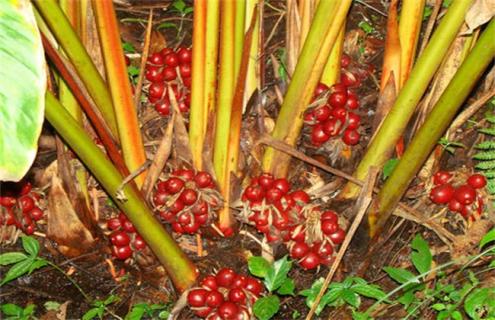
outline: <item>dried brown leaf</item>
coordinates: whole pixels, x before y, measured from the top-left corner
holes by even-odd
[[[469,10],[466,15],[465,21],[468,27],[468,31],[465,33],[472,33],[475,29],[489,21],[489,20],[495,16],[495,0],[476,0],[473,4]]]

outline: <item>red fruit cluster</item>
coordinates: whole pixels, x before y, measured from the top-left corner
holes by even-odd
[[[114,257],[121,260],[125,260],[131,257],[133,253],[141,250],[145,248],[146,244],[142,237],[137,233],[134,226],[122,212],[118,216],[107,220],[106,225],[107,229],[111,232],[109,236],[112,247],[112,253]]]
[[[329,88],[322,83],[318,84],[314,94],[315,99],[324,93],[329,92],[329,95],[326,104],[310,109],[305,115],[305,121],[311,128],[310,140],[313,145],[319,146],[335,137],[340,137],[344,143],[351,146],[355,145],[359,142],[360,138],[359,128],[361,123],[361,117],[356,111],[360,105],[358,97],[350,88],[358,87],[361,83],[361,79],[356,74],[349,71],[347,69],[351,62],[349,57],[345,55],[342,58],[342,67],[340,83],[338,83]]]
[[[36,228],[36,223],[43,219],[44,213],[40,206],[39,201],[42,196],[38,193],[33,191],[31,183],[25,181],[24,183],[14,186],[14,188],[19,190],[7,192],[5,195],[0,196],[0,226],[14,226],[22,230],[25,234],[29,235],[33,234]]]
[[[214,212],[218,207],[220,198],[215,188],[215,184],[212,177],[209,173],[202,171],[195,172],[192,170],[180,169],[173,172],[164,180],[159,181],[156,185],[155,192],[153,196],[153,202],[161,219],[166,223],[170,223],[174,232],[181,234],[192,234],[197,233],[200,227],[209,225],[215,219]]]
[[[190,101],[191,69],[192,54],[191,49],[180,47],[175,51],[170,48],[165,48],[158,52],[151,54],[148,59],[146,66],[145,77],[150,83],[148,90],[148,99],[158,113],[163,116],[169,116],[171,108],[170,99],[168,95],[167,83],[171,83],[178,105],[179,110],[183,113],[189,112]],[[179,90],[178,83],[182,84]]]
[[[433,177],[433,183],[435,186],[430,192],[430,200],[436,204],[442,204],[447,205],[450,211],[460,213],[465,218],[470,217],[472,213],[476,211],[481,215],[483,208],[483,198],[478,191],[486,186],[487,182],[486,178],[480,174],[473,174],[465,179],[464,183],[454,185],[454,174],[446,171],[438,171]]]
[[[200,282],[200,287],[192,289],[188,294],[187,299],[188,304],[194,311],[197,316],[210,320],[246,320],[252,318],[252,312],[251,307],[260,296],[263,290],[263,287],[260,281],[251,277],[238,274],[233,270],[229,268],[224,268],[218,271],[216,275],[208,275]]]
[[[330,262],[333,252],[333,245],[341,244],[346,233],[339,226],[337,215],[332,211],[321,212],[317,207],[309,205],[310,201],[309,195],[301,190],[291,191],[291,184],[285,179],[274,179],[271,174],[265,173],[253,179],[250,184],[243,192],[242,199],[245,203],[245,212],[249,221],[253,223],[258,231],[264,234],[269,242],[282,241],[287,245],[292,258],[298,259],[302,267],[306,269],[313,269],[319,265]]]

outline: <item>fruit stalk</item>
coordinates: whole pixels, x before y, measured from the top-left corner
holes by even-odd
[[[111,0],[98,0],[92,2],[95,13],[101,47],[104,59],[108,85],[110,90],[115,114],[117,122],[122,151],[126,165],[131,172],[138,170],[145,162],[146,158],[137,116],[137,113],[133,98],[124,57],[115,11]],[[140,188],[144,181],[146,175],[144,171],[135,178],[136,183]]]
[[[259,34],[260,30],[259,19],[259,13],[256,17],[256,22],[252,34],[252,40],[250,50],[247,73],[246,78],[246,83],[244,95],[243,108],[243,112],[245,111],[248,101],[255,91],[258,85],[259,73],[259,65],[258,61],[259,55]],[[259,0],[248,0],[246,4],[246,10],[245,29],[246,33],[249,28],[252,17],[255,11],[260,12],[256,8],[260,2]]]
[[[414,137],[400,161],[377,196],[378,209],[371,215],[378,219],[375,227],[370,230],[373,236],[381,230],[410,183],[413,179],[442,135],[446,131],[459,109],[486,68],[495,56],[495,43],[493,39],[495,35],[495,21],[493,18],[468,56],[462,64],[430,113],[425,122]]]
[[[82,128],[60,104],[51,93],[47,91],[46,98],[46,111],[45,115],[47,119],[60,135],[73,150],[101,184],[117,205],[126,215],[166,269],[177,289],[182,292],[193,285],[197,276],[197,271],[195,267],[170,236],[153,216],[151,211],[142,199],[137,190],[127,183],[121,189],[122,176],[99,148],[95,145]]]
[[[415,110],[417,105],[446,54],[450,45],[455,38],[464,20],[465,15],[472,2],[471,0],[453,2],[422,54],[418,59],[409,77],[396,100],[391,110],[383,122],[381,126],[372,140],[365,154],[354,173],[355,178],[363,180],[366,176],[370,167],[374,166],[381,169],[383,165],[388,159],[398,141],[402,135],[409,121]],[[359,187],[349,182],[339,196],[342,198],[355,198],[359,191]]]
[[[53,34],[74,66],[77,72],[100,111],[105,121],[109,127],[113,135],[118,139],[118,133],[117,124],[112,104],[111,96],[103,79],[97,70],[91,58],[63,12],[55,0],[34,0],[33,2]]]
[[[321,1],[318,6],[310,29],[286,94],[272,134],[273,138],[283,141],[293,146],[296,142],[303,125],[303,115],[313,95],[314,90],[318,83],[331,50],[344,22],[351,3],[351,0],[345,0],[338,3],[333,1]],[[286,177],[291,157],[272,148],[267,148],[263,158],[263,168],[265,172],[270,172],[276,177]],[[324,40],[320,39],[324,34]]]
[[[326,64],[322,74],[320,82],[324,84],[329,87],[330,87],[339,81],[340,77],[341,61],[343,49],[344,40],[345,36],[345,22],[344,22],[335,43],[333,47],[329,58]]]

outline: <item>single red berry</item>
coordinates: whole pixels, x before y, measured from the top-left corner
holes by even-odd
[[[331,137],[335,136],[339,134],[342,128],[342,121],[336,118],[331,118],[322,124],[324,132]]]
[[[178,108],[181,113],[187,113],[189,110],[189,104],[188,104],[184,101],[180,101],[178,104]]]
[[[486,186],[487,182],[486,177],[481,174],[474,174],[470,176],[467,181],[468,185],[476,189],[478,189],[482,188]]]
[[[177,216],[177,222],[179,222],[183,227],[191,222],[191,216],[189,212],[183,212]]]
[[[35,206],[29,213],[30,216],[33,220],[38,221],[42,219],[44,214],[43,212],[39,207]]]
[[[133,224],[128,220],[126,220],[126,221],[122,223],[122,226],[123,230],[129,233],[133,233],[137,231],[136,230]]]
[[[343,229],[339,228],[338,227],[337,231],[330,235],[329,236],[329,237],[334,244],[340,244],[344,241],[345,237],[345,232]]]
[[[271,204],[278,202],[282,197],[284,195],[282,191],[277,188],[271,188],[266,191],[265,197],[268,203]]]
[[[171,224],[172,228],[172,230],[176,233],[180,234],[184,233],[184,232],[183,228],[181,224],[177,222],[175,222]]]
[[[20,193],[21,196],[26,195],[32,191],[32,186],[31,182],[27,181],[28,182],[24,182],[22,185]]]
[[[223,303],[219,306],[217,311],[220,316],[221,319],[226,320],[235,320],[239,312],[239,308],[238,307],[235,303],[228,301]]]
[[[272,187],[275,188],[279,189],[284,195],[288,193],[290,189],[290,185],[286,178],[280,178],[274,180]]]
[[[307,270],[310,270],[315,268],[319,265],[321,261],[319,255],[316,253],[311,251],[299,262],[302,267]]]
[[[247,281],[247,277],[246,277],[242,275],[236,275],[232,283],[232,288],[245,288]]]
[[[148,66],[146,69],[145,74],[145,78],[151,82],[162,82],[164,79],[162,71],[162,68],[157,66]]]
[[[178,176],[182,178],[187,181],[191,181],[194,179],[195,175],[194,171],[189,169],[180,169],[173,172],[173,175]]]
[[[162,192],[158,191],[154,194],[153,198],[153,202],[155,206],[162,206],[166,204],[168,199],[168,193],[166,192]]]
[[[334,233],[339,229],[338,224],[331,220],[325,220],[321,221],[321,229],[324,234],[329,235],[333,234]]]
[[[168,97],[165,97],[165,98],[157,102],[154,106],[156,111],[161,115],[165,117],[170,115],[171,106]]]
[[[246,295],[242,288],[232,288],[229,292],[228,297],[231,302],[243,304],[246,300]]]
[[[345,54],[343,54],[341,58],[341,67],[344,68],[348,67],[351,62],[351,60],[350,56],[349,56]]]
[[[132,254],[132,249],[128,245],[126,246],[113,246],[113,254],[117,259],[124,260],[128,259]]]
[[[316,97],[329,90],[329,87],[322,83],[318,83],[317,87],[315,89],[314,96]]]
[[[148,63],[154,65],[162,66],[164,63],[164,57],[159,53],[152,53],[148,58]]]
[[[309,195],[305,192],[302,190],[297,190],[291,193],[290,194],[290,195],[294,201],[298,204],[305,204],[309,203],[310,199]]]
[[[199,231],[200,225],[200,224],[198,220],[196,218],[193,222],[192,220],[189,224],[183,224],[183,227],[184,233],[190,234],[194,234]]]
[[[130,58],[126,55],[124,55],[124,59],[126,66],[129,66],[131,63]]]
[[[167,66],[168,67],[164,67],[162,72],[163,76],[163,79],[166,81],[172,81],[176,79],[177,75],[177,73],[175,67]]]
[[[111,243],[116,246],[125,246],[129,244],[130,242],[130,238],[126,232],[122,231],[117,231],[110,235],[110,237]]]
[[[263,198],[265,194],[261,186],[249,186],[245,189],[244,194],[247,200],[248,200],[252,202],[261,201]]]
[[[334,107],[332,110],[332,117],[336,118],[343,122],[345,122],[345,121],[347,117],[347,109],[344,107]]]
[[[464,205],[462,204],[454,198],[455,199],[450,200],[448,204],[448,207],[450,211],[455,212],[461,213],[463,211],[464,207]]]
[[[203,215],[208,213],[208,204],[206,201],[202,200],[200,200],[194,205],[191,211],[196,216]]]
[[[328,210],[324,212],[323,212],[320,219],[323,221],[327,220],[332,222],[336,224],[338,224],[338,217],[334,210]]]
[[[352,112],[348,112],[347,125],[347,129],[352,130],[358,129],[361,121],[361,117],[358,115]]]
[[[324,105],[320,107],[315,109],[313,112],[315,119],[319,122],[323,122],[327,120],[330,117],[331,111],[330,107],[328,105]]]
[[[348,92],[347,86],[341,83],[337,83],[337,84],[332,85],[331,90],[332,93],[337,92],[341,92],[347,94]]]
[[[334,92],[330,95],[328,99],[328,103],[334,108],[341,107],[345,107],[347,100],[347,92],[341,91],[337,91],[339,92]]]
[[[319,145],[329,140],[330,136],[324,131],[323,126],[322,124],[316,124],[312,129],[311,136],[311,140],[312,144],[317,145]]]
[[[232,285],[233,281],[236,276],[236,273],[230,268],[223,268],[218,271],[218,272],[216,276],[216,280],[218,285],[222,287],[228,288]]]
[[[341,82],[348,87],[355,87],[360,85],[360,79],[355,75],[352,73],[347,71],[343,71],[341,75]]]
[[[151,85],[149,87],[149,96],[158,99],[160,99],[164,96],[165,92],[165,86],[163,82],[154,82],[156,83],[151,83]]]
[[[31,235],[33,234],[35,230],[35,226],[34,223],[31,223],[27,225],[23,228],[24,233],[27,235]]]
[[[211,315],[214,315],[218,314],[216,312],[212,314],[211,311],[212,313],[213,308],[209,307],[204,307],[199,309],[198,309],[194,311],[197,316],[201,318],[205,318]]]
[[[9,208],[14,206],[16,203],[17,202],[15,198],[14,197],[6,196],[0,196],[0,204],[1,206]]]
[[[192,83],[191,77],[186,77],[182,79],[183,81],[184,86],[188,88],[191,88],[191,81]]]
[[[312,109],[304,114],[304,122],[308,123],[313,124],[316,120],[314,112],[314,109]]]
[[[30,197],[26,195],[21,197],[18,200],[18,204],[20,208],[21,208],[23,213],[26,213],[30,211],[35,207],[35,203],[33,199]]]
[[[263,290],[263,287],[260,281],[251,277],[247,277],[245,286],[244,288],[249,291],[256,296],[259,296]]]
[[[110,230],[116,230],[120,228],[121,227],[121,223],[120,219],[116,218],[112,218],[107,221],[107,228]]]
[[[182,64],[190,64],[192,61],[192,53],[191,49],[185,48],[186,47],[181,47],[177,52],[177,54],[179,58],[179,62]]]
[[[201,307],[205,306],[206,302],[206,299],[209,293],[207,290],[200,288],[196,289],[194,289],[189,292],[187,298],[187,300],[188,304],[192,307]]]
[[[354,110],[359,108],[360,107],[360,103],[358,98],[356,94],[352,92],[349,92],[346,104],[346,107],[351,110]]]
[[[204,214],[195,216],[195,220],[201,225],[205,225],[208,221],[209,220],[209,216],[208,213]]]
[[[206,305],[210,307],[215,308],[219,307],[224,301],[224,299],[223,294],[216,290],[213,290],[209,292],[208,293],[206,297]]]
[[[436,185],[440,185],[445,184],[449,182],[453,176],[453,174],[449,172],[445,171],[439,171],[433,175],[433,183]]]
[[[170,211],[166,210],[161,210],[163,211],[159,211],[159,216],[166,222],[170,222],[174,221],[175,218],[175,214]]]
[[[167,66],[175,68],[176,67],[179,65],[179,57],[176,52],[171,52],[164,57],[164,61]]]
[[[171,48],[163,48],[160,52],[160,54],[164,57],[170,53],[174,52],[173,51],[173,49]]]
[[[360,135],[358,131],[354,130],[346,129],[343,134],[342,139],[343,142],[348,145],[351,146],[358,144],[358,143],[360,139]]]
[[[320,244],[316,247],[318,255],[320,256],[320,258],[325,260],[332,256],[333,252],[334,252],[333,248],[331,244],[327,242]]]
[[[454,198],[459,202],[464,205],[469,205],[473,203],[476,199],[477,194],[475,189],[469,185],[462,185],[457,188],[456,189],[454,193]]]
[[[217,290],[218,286],[216,281],[216,277],[212,275],[208,275],[202,280],[200,284],[201,286],[210,290]]]
[[[172,194],[176,194],[180,192],[184,186],[185,182],[181,179],[176,177],[171,177],[167,180],[166,181],[166,187],[168,192]]]
[[[191,65],[189,64],[181,64],[179,67],[179,71],[182,78],[186,78],[191,77],[192,72],[191,69]]]
[[[136,250],[141,250],[145,248],[146,247],[146,243],[143,238],[140,235],[136,235],[136,236],[133,242],[133,248]]]
[[[299,259],[304,257],[305,256],[306,256],[310,249],[308,245],[304,242],[295,242],[292,246],[290,252],[290,256],[294,259]]]
[[[187,206],[194,204],[198,198],[198,196],[197,191],[187,188],[185,189],[184,190],[179,197],[180,200]]]
[[[430,193],[430,200],[436,204],[445,204],[449,202],[449,201],[453,199],[455,190],[454,189],[452,185],[448,183],[440,185],[439,185],[432,189]]]
[[[263,174],[259,176],[258,180],[258,184],[263,188],[266,190],[272,187],[273,181],[274,183],[274,178],[271,174],[267,173],[263,173]]]

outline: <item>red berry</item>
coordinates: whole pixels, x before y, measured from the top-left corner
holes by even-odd
[[[153,65],[157,65],[162,66],[164,63],[164,57],[159,53],[154,53],[148,57],[148,63],[152,64]]]
[[[263,290],[263,287],[260,281],[251,277],[247,277],[245,286],[244,288],[249,291],[256,296],[259,296]]]
[[[120,219],[116,218],[112,218],[107,221],[107,228],[110,230],[116,230],[120,228],[121,227],[121,223]]]
[[[130,257],[131,257],[132,253],[132,249],[128,245],[126,246],[113,246],[113,254],[116,258],[121,260],[125,260]]]
[[[351,63],[351,59],[348,55],[344,54],[343,54],[341,58],[341,66],[342,68],[346,68]]]
[[[32,184],[30,182],[27,182],[23,183],[23,184],[21,188],[20,195],[23,196],[21,195],[26,195],[32,191]]]
[[[332,256],[334,250],[331,244],[327,242],[320,244],[316,247],[318,255],[319,255],[321,259],[327,260],[328,258]]]
[[[164,57],[164,61],[167,66],[174,67],[174,68],[178,66],[179,64],[179,58],[176,52],[171,52]]]
[[[294,259],[299,259],[304,257],[309,251],[310,250],[308,245],[304,242],[295,242],[292,247],[290,251],[290,256]]]
[[[187,301],[190,306],[195,307],[201,307],[205,306],[208,293],[208,291],[204,289],[200,288],[196,289],[194,289],[189,292],[187,297]]]
[[[351,92],[349,92],[346,104],[346,107],[351,110],[354,110],[359,108],[360,104],[359,100],[356,94]]]
[[[184,186],[185,182],[181,179],[176,177],[172,177],[167,180],[166,181],[166,187],[168,192],[172,194],[176,194],[180,192]]]
[[[133,224],[128,220],[126,220],[126,221],[122,223],[122,226],[123,230],[129,233],[133,233],[137,231],[136,230]]]
[[[184,190],[179,197],[180,200],[187,206],[194,204],[197,200],[198,199],[198,195],[196,191],[192,189],[187,188],[185,189]]]
[[[27,196],[23,196],[18,199],[18,203],[23,213],[26,213],[32,210],[35,206],[34,200],[30,197],[26,195]]]
[[[191,50],[183,47],[181,47],[177,52],[178,57],[181,64],[190,64],[192,61],[192,54]]]
[[[174,170],[173,175],[179,176],[187,181],[191,181],[194,179],[195,175],[194,171],[193,170],[185,169],[180,169],[175,171]]]
[[[157,66],[148,66],[146,69],[145,74],[145,78],[151,82],[161,82],[165,79],[163,77],[162,68]]]
[[[448,183],[451,179],[453,175],[449,172],[445,171],[438,171],[433,177],[433,183],[436,185],[440,185]]]
[[[348,87],[352,87],[359,86],[360,82],[359,78],[358,78],[352,73],[351,72],[343,71],[341,75],[341,82]]]
[[[149,96],[154,98],[156,99],[160,99],[164,96],[165,90],[165,86],[163,82],[153,82],[149,87]]]
[[[211,290],[213,291],[208,292],[206,299],[206,305],[210,306],[208,307],[216,308],[220,306],[224,301],[224,297],[223,296],[220,292],[216,290]]]
[[[331,92],[333,93],[336,92],[342,92],[346,94],[348,93],[347,86],[341,83],[336,83],[338,84],[334,84],[331,88]]]
[[[190,223],[191,221],[191,216],[189,212],[178,215],[177,219],[177,223],[178,222],[183,226]]]
[[[457,212],[461,213],[463,211],[464,207],[464,205],[462,204],[454,198],[455,199],[450,200],[448,204],[448,206],[449,210],[453,212]]]
[[[188,224],[184,225],[183,226],[184,233],[190,234],[194,234],[195,233],[199,230],[200,226],[200,224],[197,219],[196,221],[192,221]]]
[[[130,242],[130,238],[126,232],[122,231],[115,231],[110,237],[111,243],[116,246],[125,246],[129,244]]]
[[[348,114],[347,125],[347,129],[353,130],[359,128],[360,123],[361,121],[361,117],[358,115],[352,112],[349,112]]]
[[[166,97],[156,103],[155,103],[154,107],[157,112],[161,115],[165,117],[170,115],[171,106],[168,97]]]
[[[191,211],[196,216],[200,216],[206,214],[208,214],[208,204],[206,201],[200,200],[202,201],[198,201],[193,207]]]
[[[332,115],[333,117],[338,119],[344,123],[347,117],[347,109],[344,107],[334,107],[332,110]]]
[[[216,276],[216,280],[218,285],[222,287],[228,288],[232,285],[233,281],[236,276],[236,274],[232,269],[228,268],[223,268],[218,271],[218,272]]]
[[[360,139],[360,133],[355,130],[346,129],[343,134],[342,139],[343,142],[348,145],[352,146],[358,144],[358,143]]]
[[[247,278],[245,276],[241,275],[236,275],[232,283],[232,288],[245,288],[247,282]]]
[[[208,275],[202,280],[200,285],[205,288],[212,290],[217,290],[218,287],[215,276],[211,275]]]
[[[318,83],[317,87],[315,89],[314,96],[316,97],[329,90],[329,87],[322,83]]]
[[[282,191],[276,188],[271,188],[266,191],[265,197],[268,203],[272,204],[278,202],[282,197],[284,195]]]
[[[40,208],[35,206],[29,213],[30,216],[33,220],[38,221],[42,219],[44,214],[43,212]]]
[[[280,178],[273,181],[273,188],[276,188],[280,190],[285,195],[290,189],[290,185],[286,178]]]
[[[338,230],[338,224],[331,220],[323,220],[321,223],[321,229],[324,234],[329,235],[333,234],[334,233]]]
[[[445,184],[439,185],[432,189],[430,193],[430,197],[431,201],[437,204],[445,204],[449,202],[454,197],[454,193],[455,191],[451,184],[446,183],[448,184]]]
[[[168,199],[168,195],[166,192],[162,192],[158,191],[154,194],[153,198],[153,202],[155,206],[161,206],[165,205]]]
[[[338,227],[337,231],[330,235],[329,236],[329,237],[334,244],[340,244],[344,241],[345,237],[345,232],[343,229],[339,228]]]
[[[146,247],[146,243],[142,237],[138,235],[137,234],[133,242],[133,246],[135,250],[141,250],[145,248]]]
[[[34,232],[35,231],[35,227],[33,223],[29,223],[31,224],[26,225],[23,230],[26,235],[32,235]]]
[[[480,174],[474,174],[470,176],[467,181],[468,185],[476,189],[479,189],[485,187],[487,183],[486,177]]]
[[[311,111],[306,112],[304,116],[304,121],[308,123],[312,123],[311,124],[315,122],[315,117],[314,110],[309,110]]]
[[[176,79],[177,75],[175,67],[168,66],[164,68],[163,69],[162,73],[163,75],[163,79],[166,81],[172,81]]]
[[[173,51],[173,49],[171,48],[163,48],[160,52],[160,54],[164,57],[170,53],[174,52]]]
[[[315,119],[319,122],[323,122],[329,118],[331,113],[331,110],[329,106],[325,105],[315,109],[313,112]]]
[[[124,55],[124,58],[126,66],[129,66],[131,63],[130,58],[126,55]]]
[[[179,71],[182,78],[186,78],[191,77],[191,65],[189,64],[181,64],[179,67]]]
[[[2,196],[4,197],[0,197],[0,204],[1,206],[9,208],[15,205],[17,201],[16,200],[14,197],[6,196]]]
[[[336,118],[331,118],[323,123],[323,130],[326,134],[330,136],[330,137],[338,135],[340,133],[342,126],[342,121]]]
[[[184,101],[180,101],[178,104],[178,108],[181,113],[187,113],[189,110],[189,105]]]
[[[191,77],[187,77],[182,79],[183,81],[184,86],[188,88],[192,87],[191,86],[191,81],[192,83]]]
[[[346,105],[347,99],[347,92],[341,91],[337,91],[339,92],[334,92],[329,96],[328,101],[329,105],[335,108],[339,107],[343,107]]]
[[[238,307],[235,303],[227,301],[223,303],[219,306],[217,311],[221,318],[221,319],[228,320],[235,320],[239,312],[239,308]]]
[[[212,308],[210,307],[205,307],[197,310],[195,310],[195,314],[199,317],[204,318],[208,316],[209,316],[212,311]],[[216,315],[216,312],[215,313]]]
[[[336,224],[338,223],[338,217],[334,210],[329,210],[324,212],[323,212],[321,216],[321,220],[323,221],[328,220]]]
[[[172,222],[174,220],[175,216],[175,214],[170,211],[160,211],[159,214],[162,219],[167,222]]]
[[[244,291],[240,288],[232,288],[229,292],[228,297],[229,301],[236,303],[240,303],[241,304],[245,303],[246,299],[246,295]]]
[[[249,186],[245,189],[244,194],[247,199],[248,200],[252,202],[260,201],[262,200],[264,196],[264,192],[261,186]]]
[[[316,268],[320,263],[320,259],[319,255],[314,252],[310,251],[299,263],[304,269],[309,270]]]
[[[330,137],[324,130],[322,124],[317,124],[312,128],[311,137],[311,142],[315,145],[319,145],[327,141]]]
[[[184,232],[183,228],[181,224],[177,222],[175,222],[171,224],[172,228],[173,231],[179,234],[182,234]]]
[[[271,188],[274,181],[274,179],[272,175],[268,173],[263,173],[263,174],[259,176],[258,180],[257,180],[259,185],[266,190],[267,189]]]
[[[473,203],[476,199],[476,190],[472,187],[468,185],[461,185],[455,190],[454,194],[454,198],[459,202],[464,205],[468,205]]]
[[[309,203],[310,199],[309,195],[305,192],[301,190],[297,190],[291,193],[290,194],[290,195],[294,201],[298,204],[305,204]]]

